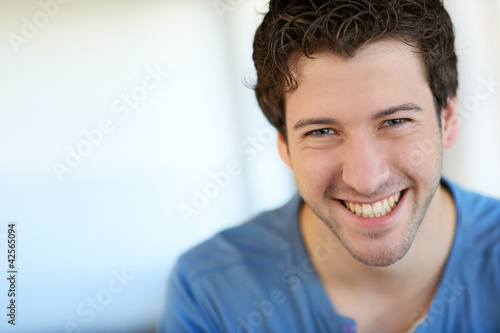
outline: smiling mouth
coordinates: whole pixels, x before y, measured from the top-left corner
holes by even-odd
[[[354,203],[344,200],[342,200],[343,205],[350,211],[358,216],[369,218],[374,218],[384,216],[390,213],[398,204],[404,192],[404,190],[393,195],[388,198],[369,204],[360,204]]]

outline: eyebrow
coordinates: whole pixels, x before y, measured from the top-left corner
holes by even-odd
[[[404,104],[397,106],[391,107],[387,109],[381,110],[375,113],[372,119],[377,119],[382,118],[401,112],[410,113],[421,112],[422,108],[419,106],[415,104],[411,103],[406,103],[408,104]]]
[[[421,107],[415,104],[411,103],[407,103],[401,105],[395,106],[385,109],[377,111],[371,118],[373,120],[382,118],[398,113],[402,112],[407,113],[417,113],[422,111]],[[311,125],[333,125],[338,124],[338,121],[333,118],[324,117],[326,118],[314,118],[302,119],[295,123],[294,130],[297,130],[304,127]]]

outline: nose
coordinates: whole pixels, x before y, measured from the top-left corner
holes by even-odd
[[[345,147],[346,151],[344,155],[345,159],[343,163],[342,175],[343,181],[357,191],[360,195],[367,196],[374,195],[381,186],[389,180],[390,172],[388,157],[390,153],[387,146],[373,138],[360,136],[350,140]]]

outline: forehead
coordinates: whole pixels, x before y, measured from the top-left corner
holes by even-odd
[[[332,116],[324,113],[342,113],[346,111],[353,115],[360,115],[354,111],[367,112],[383,109],[397,104],[412,103],[432,97],[425,73],[422,56],[415,52],[415,49],[403,43],[395,41],[380,41],[369,45],[359,50],[353,58],[346,58],[332,53],[322,52],[314,55],[313,60],[302,55],[291,69],[298,83],[297,89],[285,94],[285,107],[287,119],[299,118],[304,114],[322,116]]]

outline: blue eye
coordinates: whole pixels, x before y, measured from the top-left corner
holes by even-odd
[[[335,131],[329,128],[324,128],[312,131],[306,133],[306,136],[311,136],[318,137],[335,134]]]
[[[410,120],[408,119],[389,119],[391,120],[386,120],[382,125],[381,127],[397,127],[404,124]]]

